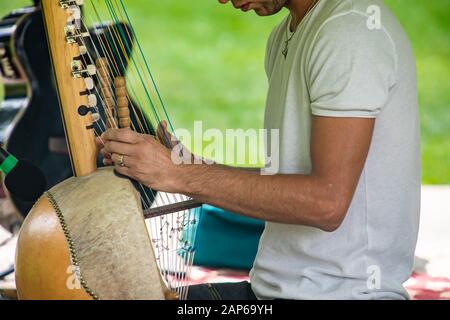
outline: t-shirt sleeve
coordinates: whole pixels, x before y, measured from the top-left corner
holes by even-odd
[[[397,68],[395,48],[389,35],[384,28],[376,29],[370,29],[367,25],[367,17],[357,13],[351,13],[332,19],[325,23],[318,32],[312,46],[307,64],[308,83],[311,102],[311,111],[313,115],[337,117],[352,117],[375,118],[380,112],[387,101],[390,89],[395,85]]]

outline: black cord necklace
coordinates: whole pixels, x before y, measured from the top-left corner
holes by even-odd
[[[284,48],[282,52],[282,53],[286,60],[286,58],[288,53],[289,47],[289,43],[292,39],[296,31],[292,32],[291,36],[288,36],[288,31],[289,25],[286,29],[286,40],[283,42],[285,43]]]
[[[283,47],[282,53],[285,59],[287,58],[287,56],[289,49],[289,44],[295,34],[296,30],[292,32],[292,33],[289,37],[288,30],[290,30],[290,25],[292,21],[292,14],[290,14],[291,19],[288,19],[288,22],[285,34],[284,49]],[[303,19],[304,19],[315,6],[319,1],[320,0],[314,0],[306,12]]]

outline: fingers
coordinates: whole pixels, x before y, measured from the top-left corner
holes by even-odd
[[[108,166],[113,166],[114,164],[114,162],[110,159],[103,159],[103,165]]]
[[[140,173],[136,172],[136,169],[135,168],[131,168],[127,165],[123,166],[115,165],[114,169],[115,169],[116,172],[120,174],[128,177],[134,180],[138,181],[142,183],[142,176]],[[124,156],[124,164],[125,162],[130,160],[129,158],[125,158]]]
[[[103,164],[106,166],[112,165],[113,163],[113,161],[111,159],[111,154],[103,149],[101,149],[100,152],[103,158]]]
[[[121,161],[121,155],[124,155],[123,161],[125,166],[129,167],[136,161],[142,161],[146,151],[156,144],[160,145],[155,136],[141,134],[134,132],[129,129],[111,129],[104,133],[103,133],[101,137],[96,140],[96,143],[100,149],[99,151],[103,157],[103,164],[107,166],[114,165],[117,167]],[[160,131],[166,131],[167,123],[162,123]],[[167,133],[161,133],[161,138],[167,134],[171,137],[171,135]]]
[[[168,145],[167,141],[170,141],[169,136],[170,135],[167,131],[167,125],[166,121],[163,120],[158,124],[157,133],[158,140],[164,145],[167,147]]]
[[[130,168],[135,162],[132,158],[126,155],[118,154],[116,153],[110,154],[109,153],[105,155],[103,160],[103,164],[107,166],[126,167]],[[119,164],[122,163],[122,166]]]
[[[111,153],[111,161],[112,161],[114,165],[119,165],[121,160],[122,160],[122,163],[124,163],[124,158],[126,156],[122,155],[118,155],[120,154],[113,153],[112,155]],[[119,158],[123,157],[122,159]]]
[[[134,179],[136,178],[131,174],[131,169],[125,166],[123,167],[119,166],[115,166],[115,171],[120,174],[131,178]]]
[[[111,154],[115,153],[119,154],[130,155],[134,155],[136,152],[136,144],[143,141],[146,137],[144,135],[137,133],[129,129],[111,129],[102,134],[101,139],[103,142],[103,146],[101,152],[103,156],[108,157],[108,153]]]
[[[101,148],[100,153],[103,157],[105,159],[111,159],[111,154],[105,150],[103,148],[102,150]]]
[[[124,143],[122,142],[112,141],[107,141],[104,146],[102,150],[102,154],[105,155],[108,153],[111,154],[120,154],[132,156],[138,153],[137,147],[138,148],[135,144]]]
[[[95,144],[97,148],[98,152],[99,151],[103,148],[104,144],[104,142],[102,138],[100,137],[96,137],[95,140]]]
[[[111,154],[104,149],[104,142],[102,138],[100,137],[96,137],[95,139],[96,149],[97,147],[97,152],[101,154],[103,158],[103,164],[106,166],[112,165],[113,164],[111,160]]]
[[[143,135],[133,131],[128,128],[125,128],[121,129],[110,129],[106,131],[106,132],[102,134],[101,138],[105,142],[111,141],[115,141],[124,143],[133,144],[140,142],[143,138]]]
[[[157,130],[157,136],[160,143],[170,149],[174,147],[174,146],[178,144],[178,141],[174,140],[172,135],[167,129],[167,122],[164,120],[159,123]]]
[[[123,166],[130,167],[131,163],[131,158],[126,155],[118,154],[114,153],[111,155],[111,159],[110,159],[115,166],[123,167]],[[122,162],[122,165],[121,164]]]

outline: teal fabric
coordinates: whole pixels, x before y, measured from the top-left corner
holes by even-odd
[[[197,231],[195,242],[195,252],[194,265],[209,267],[215,267],[248,270],[252,268],[256,254],[260,237],[264,228],[265,222],[241,216],[209,205],[203,205],[201,210],[196,211],[198,222],[196,225]]]

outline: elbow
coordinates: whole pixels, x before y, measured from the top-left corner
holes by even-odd
[[[336,213],[334,213],[326,216],[321,220],[318,226],[322,231],[329,232],[329,233],[334,232],[339,229],[340,225],[341,226],[344,219],[344,215],[340,215]]]
[[[327,199],[322,207],[320,211],[317,215],[319,218],[317,222],[317,227],[322,230],[326,232],[333,232],[339,229],[343,222],[347,213],[350,202],[345,200],[341,197],[337,199]]]

